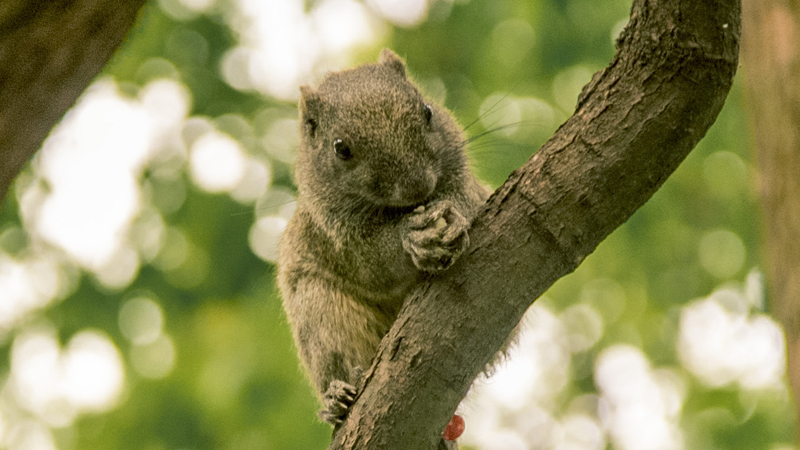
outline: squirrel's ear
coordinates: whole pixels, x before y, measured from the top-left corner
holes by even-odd
[[[312,88],[308,86],[300,86],[301,95],[299,105],[303,131],[312,137],[317,129],[318,119],[321,103],[320,95]]]
[[[405,65],[399,56],[389,49],[386,48],[382,50],[379,60],[379,63],[387,66],[393,69],[400,75],[404,77],[406,76],[405,71]]]

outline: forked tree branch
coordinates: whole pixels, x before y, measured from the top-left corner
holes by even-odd
[[[1,0],[0,5],[0,203],[4,197],[12,181],[38,148],[51,129],[105,65],[130,29],[145,0]]]
[[[552,138],[490,198],[471,228],[471,248],[449,271],[419,286],[406,303],[397,321],[384,339],[347,421],[335,432],[330,450],[431,450],[437,447],[442,431],[471,384],[502,345],[531,303],[559,278],[573,271],[598,244],[642,206],[673,172],[715,121],[731,86],[737,66],[740,31],[740,0],[634,0],[630,21],[619,40],[617,52],[607,68],[596,74],[581,94],[575,114],[560,127]]]

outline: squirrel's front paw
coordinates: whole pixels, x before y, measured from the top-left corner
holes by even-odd
[[[325,408],[318,413],[321,419],[333,425],[338,425],[342,423],[348,414],[350,406],[353,404],[357,391],[355,387],[341,380],[333,380],[326,391],[323,396],[323,403]]]
[[[403,247],[410,254],[415,265],[420,269],[429,272],[436,272],[446,269],[452,265],[458,257],[469,245],[469,239],[467,231],[469,223],[450,201],[443,200],[416,209],[409,217],[409,226],[410,230],[403,240]]]

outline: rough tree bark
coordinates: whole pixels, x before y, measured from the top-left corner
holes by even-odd
[[[634,0],[629,25],[621,37],[617,52],[608,67],[594,76],[582,93],[575,113],[552,138],[491,197],[471,227],[471,250],[452,269],[420,286],[410,297],[395,324],[384,339],[347,421],[336,431],[330,449],[413,450],[435,448],[439,436],[475,377],[501,346],[530,304],[561,276],[569,273],[657,190],[706,132],[722,107],[737,67],[740,24],[740,0]]]
[[[800,409],[800,2],[788,0],[745,0],[743,5],[744,21],[744,34],[742,56],[745,69],[745,83],[749,113],[754,133],[762,203],[764,212],[766,235],[765,263],[770,294],[770,309],[783,326],[786,334],[789,378],[794,394],[796,404]]]
[[[0,5],[0,203],[4,197],[13,179],[38,148],[50,130],[107,62],[131,27],[145,0],[1,0]]]

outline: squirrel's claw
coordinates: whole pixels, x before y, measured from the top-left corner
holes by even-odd
[[[450,201],[441,201],[430,204],[425,208],[419,208],[408,218],[410,230],[403,240],[403,247],[410,254],[415,265],[420,269],[429,272],[436,272],[446,269],[452,265],[460,254],[468,247],[469,239],[467,232],[469,223]]]
[[[346,417],[355,399],[357,392],[355,387],[341,380],[333,380],[323,396],[323,404],[325,408],[319,412],[319,416],[322,420],[335,426],[341,424]]]

